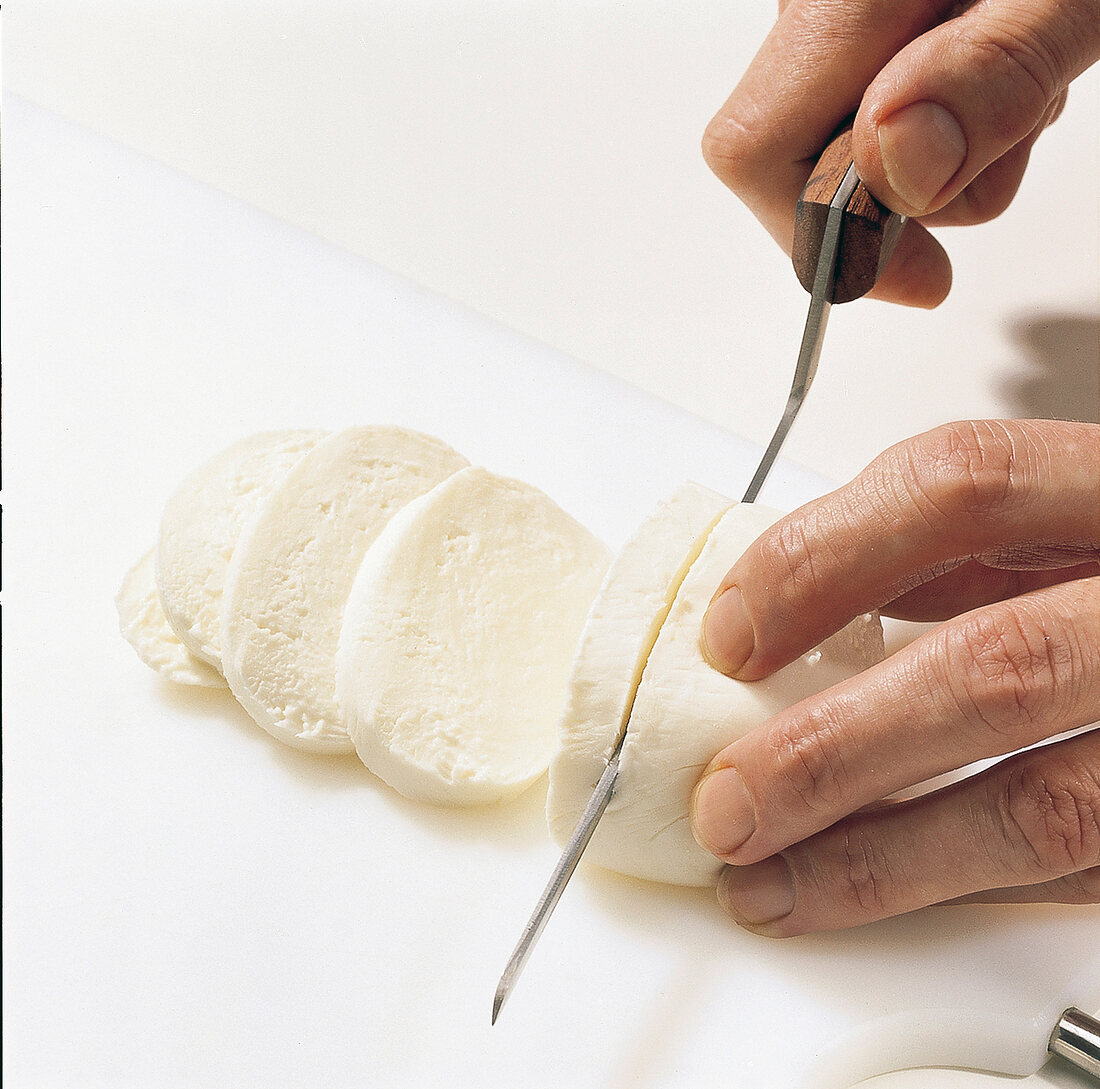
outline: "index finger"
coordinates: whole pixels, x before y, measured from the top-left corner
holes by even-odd
[[[993,421],[950,424],[890,448],[849,484],[782,519],[762,535],[727,573],[704,617],[702,639],[708,659],[719,670],[744,680],[759,679],[800,656],[859,614],[879,607],[969,560],[1009,548],[1064,550],[1067,565],[1100,556],[1100,426],[1050,421]]]

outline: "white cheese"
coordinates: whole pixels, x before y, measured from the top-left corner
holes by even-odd
[[[175,683],[213,688],[226,688],[226,682],[218,670],[190,652],[170,626],[164,613],[156,587],[154,568],[154,550],[150,549],[127,573],[115,598],[122,634],[145,664]]]
[[[306,430],[285,430],[255,434],[222,451],[190,474],[170,498],[162,516],[156,555],[156,580],[161,602],[170,625],[191,653],[221,669],[221,607],[226,568],[242,528],[277,481],[315,444],[325,432]]]
[[[282,742],[317,752],[351,752],[352,746],[340,717],[334,694],[334,662],[347,596],[364,554],[392,516],[409,502],[469,463],[439,439],[392,427],[358,427],[332,434],[319,442],[282,477],[242,533],[227,571],[222,614],[223,669],[232,691],[256,722]]]
[[[738,504],[715,526],[684,580],[650,654],[635,696],[622,752],[617,789],[585,856],[592,861],[631,876],[684,885],[709,885],[715,883],[723,865],[696,844],[689,825],[690,795],[703,769],[719,751],[788,706],[870,666],[883,658],[883,637],[877,616],[866,614],[810,652],[768,678],[750,683],[735,681],[710,667],[701,652],[700,627],[706,609],[725,572],[778,515],[754,504]]]
[[[398,513],[367,553],[347,603],[337,662],[337,696],[356,750],[366,766],[406,797],[437,804],[465,805],[495,802],[518,794],[543,774],[551,756],[577,638],[610,558],[607,548],[536,488],[473,467],[458,473]]]
[[[627,722],[643,668],[679,586],[717,519],[734,504],[732,500],[699,485],[688,483],[658,505],[614,559],[588,615],[574,659],[568,697],[559,728],[559,747],[550,766],[547,817],[552,836],[564,846],[579,818]]]

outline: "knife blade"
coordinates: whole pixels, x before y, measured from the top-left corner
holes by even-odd
[[[859,298],[873,287],[892,252],[905,220],[878,203],[858,177],[851,156],[851,128],[846,126],[831,140],[803,190],[797,206],[792,260],[799,279],[811,296],[790,393],[776,429],[741,501],[754,502],[774,463],[810,387],[817,369],[831,304]],[[616,791],[622,749],[629,726],[630,706],[622,718],[625,725],[580,818],[502,973],[493,998],[492,1025],[496,1020]]]
[[[852,129],[847,125],[835,135],[819,159],[797,203],[792,260],[798,279],[811,296],[792,386],[778,424],[741,502],[753,502],[767,477],[816,374],[831,304],[859,299],[873,287],[892,254],[907,218],[888,210],[874,198],[857,175],[851,153]]]

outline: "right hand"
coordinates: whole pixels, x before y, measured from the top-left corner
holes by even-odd
[[[839,123],[854,113],[853,152],[858,172],[874,195],[890,209],[921,221],[907,224],[892,259],[870,296],[930,308],[945,299],[951,284],[950,260],[924,226],[976,224],[995,218],[1008,206],[1020,184],[1034,140],[1062,109],[1069,83],[1100,57],[1100,0],[984,0],[966,5],[954,0],[780,0],[779,19],[742,79],[706,130],[703,154],[718,177],[737,194],[783,247],[790,252],[795,205],[813,164]]]

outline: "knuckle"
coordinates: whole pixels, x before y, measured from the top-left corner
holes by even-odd
[[[760,539],[759,546],[761,559],[765,570],[774,574],[777,582],[783,585],[788,595],[799,600],[813,596],[821,589],[822,581],[815,562],[824,560],[821,541],[811,542],[811,531],[805,519],[787,518],[776,525],[773,530]]]
[[[1002,816],[1010,836],[1029,853],[1039,873],[1052,879],[1100,866],[1100,770],[1084,761],[1068,759],[1025,763],[1010,776],[1002,801]]]
[[[846,773],[839,740],[840,728],[831,712],[818,708],[808,716],[783,723],[769,738],[773,765],[775,774],[785,793],[795,796],[811,814],[832,814],[840,808],[846,795]]]
[[[905,448],[899,477],[908,492],[908,496],[930,523],[940,525],[1001,510],[1010,496],[1015,482],[1015,451],[1012,439],[1001,426],[981,422],[965,421],[941,426],[919,437]]]
[[[979,38],[976,30],[970,44],[980,69],[990,77],[988,98],[989,114],[994,137],[1011,143],[1034,128],[1066,82],[1067,60],[1054,37],[1037,34],[1029,26],[1002,23],[982,26]]]
[[[947,661],[954,664],[946,680],[967,725],[976,724],[1016,742],[1020,730],[1036,723],[1054,712],[1066,672],[1072,673],[1064,646],[1049,635],[1043,622],[1028,609],[1017,604],[978,610],[966,615],[948,634]]]
[[[858,827],[845,831],[842,846],[843,864],[839,875],[842,899],[856,908],[863,917],[876,918],[891,914],[891,897],[889,891],[893,885],[884,857],[876,848],[873,839]]]
[[[754,165],[760,158],[759,141],[751,129],[730,113],[724,110],[713,117],[704,130],[701,147],[704,160],[713,173],[734,191],[741,191],[749,185]]]

